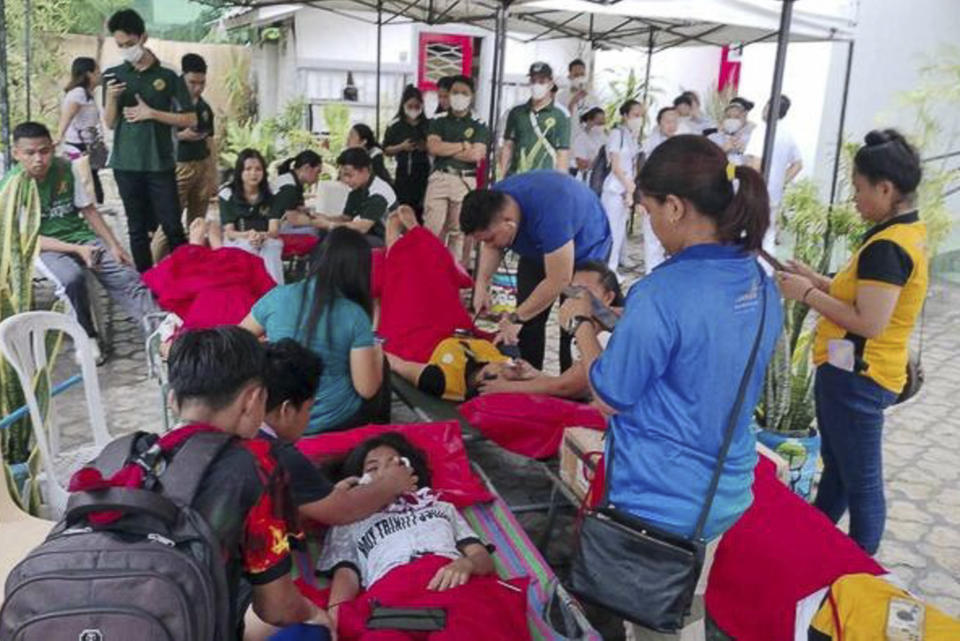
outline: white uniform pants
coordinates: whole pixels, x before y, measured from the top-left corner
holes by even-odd
[[[624,202],[623,194],[606,190],[602,192],[601,202],[607,217],[611,231],[612,241],[612,247],[608,261],[608,266],[612,271],[616,272],[621,261],[621,257],[625,242],[627,230],[627,220],[629,211]]]
[[[648,274],[666,259],[665,251],[659,240],[656,236],[651,226],[649,213],[643,215],[644,241],[644,255],[645,273]]]

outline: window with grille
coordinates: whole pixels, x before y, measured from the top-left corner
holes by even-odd
[[[436,83],[441,77],[462,74],[470,76],[473,59],[472,40],[470,36],[430,33],[420,33],[418,83],[422,90],[431,90],[436,88]]]

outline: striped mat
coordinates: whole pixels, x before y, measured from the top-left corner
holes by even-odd
[[[554,590],[560,589],[560,607],[564,608],[567,617],[573,619],[585,633],[575,641],[602,641],[601,635],[592,628],[580,608],[558,584],[557,578],[502,499],[498,498],[493,502],[471,506],[463,510],[462,514],[481,538],[497,547],[493,556],[497,572],[503,578],[511,578],[529,576],[531,580],[528,595],[528,619],[532,641],[567,641],[568,637],[564,636],[553,629],[544,618],[543,611]],[[312,559],[318,558],[318,545],[314,539],[310,539],[309,552],[294,553],[294,576],[315,587],[322,587],[325,581],[315,576]]]

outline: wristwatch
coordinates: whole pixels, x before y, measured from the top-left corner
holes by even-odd
[[[519,315],[515,312],[510,312],[507,316],[507,320],[511,323],[516,325],[520,325],[524,324],[524,321],[520,319]]]
[[[592,323],[592,317],[582,315],[578,315],[573,318],[568,331],[568,334],[575,335],[579,328],[583,323],[588,322]]]

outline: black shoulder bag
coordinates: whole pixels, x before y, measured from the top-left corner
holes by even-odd
[[[703,565],[706,543],[703,539],[703,531],[717,490],[723,467],[743,405],[744,399],[763,333],[766,315],[766,277],[761,271],[761,317],[755,341],[739,386],[737,397],[728,419],[716,466],[692,537],[688,538],[660,530],[637,517],[619,510],[609,503],[609,486],[612,478],[613,432],[609,430],[611,460],[607,463],[606,482],[600,507],[586,511],[579,529],[579,537],[571,577],[571,591],[584,600],[600,606],[627,620],[659,632],[675,632],[682,628],[690,610]]]

